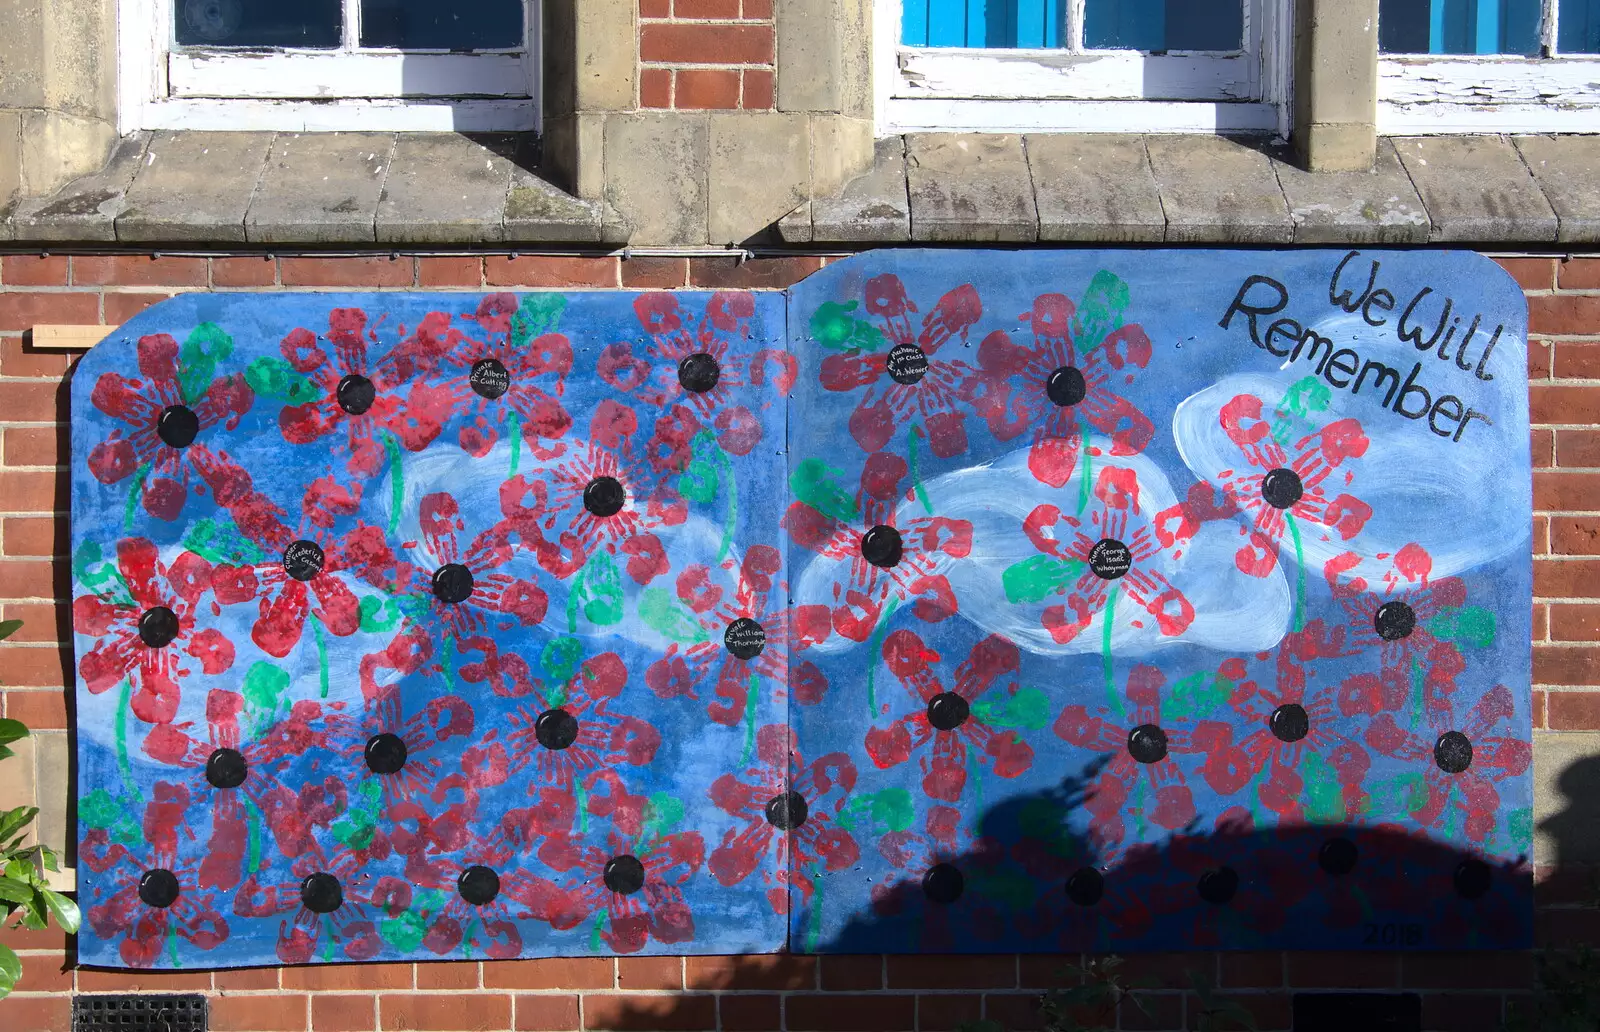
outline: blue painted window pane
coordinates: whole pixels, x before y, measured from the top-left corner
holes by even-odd
[[[1243,33],[1243,6],[1240,0],[1088,0],[1085,11],[1084,45],[1092,49],[1128,48],[1156,52],[1174,50],[1232,51],[1241,49]]]
[[[477,50],[520,47],[523,43],[522,0],[362,0],[361,45],[367,47],[391,47],[409,49]]]
[[[904,0],[902,11],[902,44],[911,46],[997,48],[1055,48],[1064,45],[1064,0]]]
[[[185,46],[334,48],[340,44],[342,29],[341,0],[173,0],[174,41]]]
[[[1600,0],[1559,0],[1559,23],[1557,49],[1559,53],[1600,53]]]
[[[1540,0],[1380,0],[1380,51],[1387,53],[1416,54],[1539,55]]]

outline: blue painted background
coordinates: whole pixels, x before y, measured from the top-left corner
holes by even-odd
[[[123,327],[81,361],[73,382],[75,616],[83,963],[133,967],[218,967],[354,959],[797,951],[1497,947],[1531,939],[1530,512],[1523,305],[1517,287],[1495,265],[1468,253],[1372,252],[1347,260],[1338,287],[1360,297],[1376,260],[1394,309],[1345,313],[1328,286],[1345,252],[877,252],[830,265],[788,293],[189,295],[160,304]],[[1218,326],[1251,275],[1281,286],[1285,316],[1492,421],[1472,420],[1458,445],[1253,343],[1245,316]],[[1396,335],[1396,319],[1425,286],[1410,323],[1464,311],[1472,357],[1502,328],[1481,375],[1420,351]],[[1262,473],[1222,424],[1282,442],[1308,496],[1277,523],[1261,503]],[[1097,579],[1073,549],[1107,536],[1135,545],[1123,579]],[[561,707],[576,715],[580,737],[570,749],[546,749],[532,732],[540,713]],[[623,511],[604,520],[585,513],[582,487],[614,475],[626,487]],[[718,357],[714,391],[692,396],[678,384],[679,360],[698,351]],[[399,775],[370,770],[362,748],[375,734],[395,734],[408,745]],[[1413,636],[1388,644],[1374,630],[1374,610],[1404,600],[1417,616]],[[445,562],[473,571],[473,595],[451,605],[432,595],[430,577]],[[170,448],[156,433],[156,416],[183,404],[199,416],[192,443]],[[873,567],[861,555],[861,534],[892,525],[902,540],[900,562]],[[323,572],[290,582],[282,556],[290,541],[314,541],[326,556]],[[338,406],[335,385],[349,372],[367,375],[378,397],[364,415]],[[749,662],[724,648],[734,619],[761,623],[765,650]],[[471,390],[476,361],[499,359],[513,389],[497,400]],[[1434,759],[1446,730],[1473,741],[1472,766],[1447,774]],[[1084,397],[1058,407],[1043,381],[1062,364],[1084,375]],[[177,638],[149,648],[137,620],[158,605],[177,616]],[[928,371],[896,384],[885,357],[896,343],[922,350]],[[238,788],[215,787],[207,762],[220,748],[246,759]],[[499,875],[499,895],[470,903],[457,887],[475,865]],[[607,861],[634,856],[646,872],[638,892],[613,891]],[[1129,732],[1159,727],[1167,753],[1154,763],[1135,759]],[[1285,703],[1302,705],[1305,737],[1284,741],[1270,717]],[[948,730],[930,723],[929,699],[966,703]],[[307,877],[332,875],[341,905],[327,914]],[[1259,281],[1243,295],[1263,309],[1278,289]]]

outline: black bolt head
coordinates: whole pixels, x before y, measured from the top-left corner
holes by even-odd
[[[179,449],[185,448],[193,442],[199,432],[199,421],[197,415],[188,407],[181,405],[173,405],[165,408],[158,417],[156,429],[159,438],[168,446]]]
[[[492,358],[484,358],[475,362],[469,374],[469,382],[474,392],[486,399],[493,400],[502,397],[509,388],[509,374],[505,367],[499,360]]]
[[[947,863],[937,863],[927,871],[922,880],[922,886],[925,896],[932,902],[942,904],[953,904],[964,892],[964,877],[954,865]]]
[[[554,708],[541,713],[534,724],[536,738],[543,748],[553,750],[564,750],[575,742],[579,729],[578,721],[566,709]]]
[[[474,865],[465,869],[458,878],[458,893],[465,902],[475,906],[482,906],[494,900],[499,893],[500,879],[495,871],[483,865]]]
[[[142,642],[150,648],[161,648],[172,642],[179,634],[179,622],[175,613],[167,607],[157,606],[143,612],[138,621],[138,634]]]
[[[138,896],[148,906],[163,909],[171,906],[180,897],[180,887],[176,877],[170,870],[158,868],[143,872],[138,885]]]
[[[1222,905],[1228,903],[1236,895],[1239,883],[1239,876],[1231,867],[1223,866],[1203,873],[1198,884],[1198,892],[1203,900],[1214,905]]]
[[[213,751],[208,758],[205,770],[206,780],[214,787],[221,789],[235,789],[246,780],[248,773],[248,763],[240,751],[230,748],[220,748]]]
[[[772,798],[765,806],[765,815],[767,822],[780,830],[788,831],[799,827],[805,823],[809,815],[808,803],[800,793],[791,790]]]
[[[375,401],[376,394],[375,387],[371,380],[359,374],[352,373],[342,377],[336,388],[336,400],[341,409],[351,415],[361,415],[368,411]]]
[[[717,360],[709,354],[701,352],[687,356],[680,361],[678,368],[678,378],[681,386],[687,391],[694,393],[704,393],[715,389],[720,377],[720,370]]]
[[[1280,467],[1269,471],[1264,477],[1262,483],[1262,495],[1268,505],[1281,510],[1289,509],[1303,497],[1304,489],[1300,476],[1290,469]]]
[[[1128,749],[1134,759],[1141,763],[1152,764],[1160,761],[1168,755],[1168,740],[1166,734],[1159,726],[1152,724],[1144,724],[1134,728],[1128,735]]]
[[[757,657],[763,652],[766,644],[766,633],[761,624],[751,618],[741,617],[731,622],[725,630],[724,639],[725,648],[735,658],[748,661]]]
[[[880,525],[872,527],[862,538],[861,545],[862,556],[871,564],[881,568],[891,568],[899,563],[903,555],[903,540],[899,531],[891,526]]]
[[[1046,384],[1047,395],[1052,403],[1059,407],[1071,407],[1083,401],[1087,393],[1086,381],[1081,371],[1075,367],[1068,365],[1054,370],[1047,379]]]
[[[965,698],[953,692],[941,692],[927,703],[927,719],[934,728],[941,731],[950,731],[962,725],[970,716],[970,706]]]
[[[1434,755],[1437,766],[1444,772],[1453,774],[1462,772],[1470,767],[1473,756],[1473,747],[1466,735],[1456,731],[1448,731],[1441,735],[1435,746]]]
[[[302,904],[306,909],[319,914],[333,913],[344,903],[341,883],[334,875],[323,872],[317,872],[306,877],[301,883],[300,894]]]
[[[583,505],[588,512],[599,518],[607,518],[613,516],[623,508],[626,496],[623,486],[616,478],[608,476],[599,476],[590,481],[584,490]]]
[[[645,879],[645,870],[641,862],[634,856],[625,854],[609,859],[603,868],[603,882],[612,892],[624,895],[632,894],[642,889]]]
[[[283,567],[288,576],[298,581],[310,581],[322,571],[325,565],[325,554],[318,544],[309,540],[298,540],[291,543],[285,550],[283,556]]]
[[[1288,703],[1275,709],[1269,719],[1269,726],[1273,735],[1282,742],[1291,743],[1304,739],[1309,734],[1309,717],[1306,711],[1300,704]]]
[[[1413,633],[1416,625],[1416,615],[1414,609],[1404,601],[1395,600],[1385,603],[1379,607],[1374,616],[1374,628],[1379,637],[1385,641],[1397,641],[1406,638]]]
[[[926,353],[917,345],[902,343],[894,346],[886,358],[886,368],[891,378],[897,383],[903,385],[913,385],[921,381],[929,370],[929,363]]]
[[[1065,887],[1068,898],[1076,905],[1086,907],[1096,905],[1104,896],[1104,877],[1101,871],[1092,867],[1084,867],[1077,871],[1067,879]]]
[[[396,774],[403,768],[407,760],[408,750],[403,740],[395,734],[385,732],[371,736],[364,747],[364,759],[369,770],[380,775]]]
[[[1092,546],[1089,556],[1089,565],[1092,572],[1098,577],[1104,580],[1116,580],[1122,578],[1131,570],[1132,562],[1131,552],[1125,544],[1114,539],[1103,539]]]
[[[432,577],[432,591],[436,598],[448,604],[458,604],[467,600],[473,592],[474,580],[472,573],[467,567],[459,563],[447,563],[436,570]]]

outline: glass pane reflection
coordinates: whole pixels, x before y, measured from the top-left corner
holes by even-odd
[[[365,47],[460,50],[518,48],[523,44],[523,0],[361,0],[361,45]]]
[[[179,45],[219,47],[276,47],[335,48],[341,43],[342,15],[340,0],[172,0],[175,40]]]

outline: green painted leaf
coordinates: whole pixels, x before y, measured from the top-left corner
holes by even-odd
[[[184,547],[213,563],[222,563],[232,565],[246,565],[261,562],[266,554],[253,542],[244,536],[230,518],[223,516],[216,519],[204,518],[197,521],[186,533],[182,543]]]
[[[1002,586],[1008,600],[1014,604],[1027,604],[1038,603],[1061,590],[1081,575],[1084,564],[1077,560],[1063,560],[1047,555],[1036,555],[1020,561],[1006,568],[1002,574]]]
[[[178,367],[180,389],[185,402],[192,406],[204,396],[217,374],[218,364],[232,354],[233,339],[214,323],[207,322],[199,325],[189,336],[179,350]]]
[[[707,633],[695,619],[690,611],[665,588],[651,587],[641,593],[639,605],[639,616],[649,626],[670,640],[686,644],[709,640]]]
[[[824,302],[813,314],[809,323],[812,336],[822,348],[837,351],[877,351],[884,345],[884,339],[880,330],[870,323],[855,318],[852,314],[858,307],[858,301],[844,302]]]
[[[1123,325],[1124,314],[1130,302],[1130,290],[1127,283],[1108,270],[1099,270],[1092,278],[1074,319],[1074,334],[1081,342],[1084,350],[1098,346],[1108,334]]]
[[[323,393],[316,385],[292,366],[287,360],[277,356],[262,356],[251,362],[245,369],[245,381],[258,396],[279,400],[291,405],[302,405],[318,400]]]
[[[599,626],[609,626],[620,622],[623,615],[623,593],[619,570],[609,553],[601,551],[592,555],[575,580],[569,599],[569,623],[574,607],[580,607],[590,623]]]
[[[383,920],[379,924],[379,936],[395,950],[404,953],[418,949],[426,933],[427,927],[425,920],[417,913],[406,911],[397,917]]]
[[[583,643],[576,637],[562,636],[553,639],[545,645],[540,656],[540,666],[549,684],[548,691],[553,705],[562,705],[565,700],[564,685],[574,677],[584,657]]]
[[[567,304],[566,295],[556,292],[542,292],[523,295],[518,308],[511,318],[510,337],[512,345],[519,348],[527,346],[533,339],[553,331],[559,323]]]
[[[650,795],[645,805],[643,815],[646,832],[644,838],[659,838],[669,834],[684,819],[685,809],[682,801],[664,792],[658,792]]]
[[[1469,647],[1482,648],[1493,645],[1496,639],[1496,621],[1493,612],[1483,607],[1470,606],[1461,608],[1442,611],[1429,622],[1428,629],[1437,638]]]
[[[99,544],[91,541],[83,544],[73,555],[72,564],[75,579],[90,592],[120,604],[134,605],[131,592],[116,566],[106,560]]]
[[[972,705],[972,711],[981,720],[992,727],[1036,730],[1046,726],[1050,717],[1050,705],[1048,697],[1043,690],[1032,686],[1020,687],[1014,694],[998,691],[990,691],[979,697]]]
[[[259,730],[275,722],[279,718],[280,709],[287,710],[286,694],[290,683],[290,674],[273,664],[265,661],[256,661],[245,676],[242,693],[246,706],[246,715],[253,727]]]
[[[1169,700],[1163,703],[1163,715],[1175,720],[1187,720],[1202,719],[1210,715],[1215,709],[1228,701],[1234,686],[1232,682],[1205,672],[1196,672],[1178,680],[1171,686]]]
[[[846,523],[854,522],[859,516],[859,510],[853,494],[842,483],[843,471],[828,465],[820,459],[810,458],[801,461],[790,476],[790,487],[795,499],[808,505],[821,514]]]
[[[1530,807],[1522,807],[1510,811],[1506,816],[1506,828],[1516,849],[1525,852],[1531,849],[1534,826],[1534,810]]]
[[[377,595],[366,595],[359,598],[360,629],[365,632],[386,631],[393,629],[403,617],[399,607],[393,598],[381,597]]]
[[[1342,793],[1335,771],[1319,754],[1307,751],[1302,757],[1300,770],[1303,780],[1302,800],[1306,820],[1311,823],[1333,824],[1345,821],[1346,815]]]

